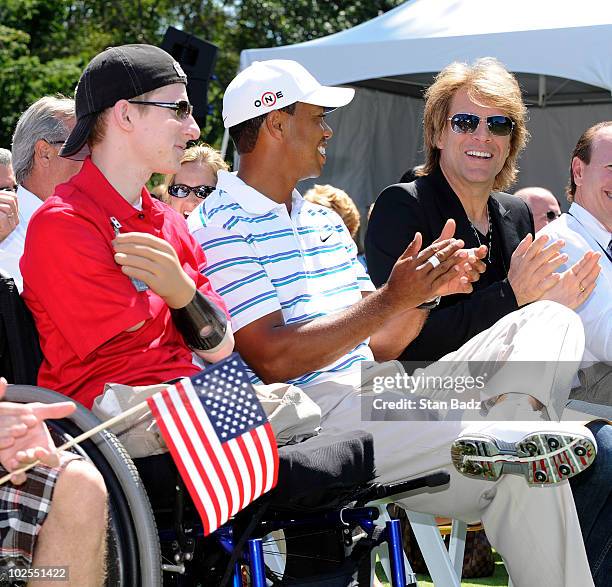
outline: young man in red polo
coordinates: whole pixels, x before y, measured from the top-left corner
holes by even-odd
[[[168,207],[152,198],[144,186],[153,173],[176,173],[186,144],[200,136],[186,93],[187,79],[179,64],[165,51],[149,45],[128,45],[106,49],[89,63],[79,82],[75,96],[77,123],[59,154],[64,157],[77,156],[89,147],[90,152],[80,172],[57,190],[34,215],[29,226],[21,268],[24,279],[24,298],[35,318],[44,355],[38,384],[69,396],[89,407],[108,381],[136,385],[153,384],[199,372],[191,351],[213,362],[231,353],[234,340],[226,323],[223,303],[200,272],[205,262],[204,254],[190,235],[182,218]]]

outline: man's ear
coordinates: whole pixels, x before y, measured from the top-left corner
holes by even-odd
[[[584,168],[585,163],[580,159],[578,157],[574,157],[571,162],[571,166],[574,183],[578,186],[582,186],[582,179]]]
[[[279,140],[283,138],[286,127],[286,121],[283,113],[278,110],[276,110],[269,113],[264,120],[264,125],[267,132],[273,139]]]
[[[48,168],[50,164],[51,159],[53,155],[52,146],[46,140],[40,139],[35,142],[34,148],[34,152],[35,160],[37,164],[44,168]]]
[[[118,100],[112,108],[112,115],[113,119],[118,126],[124,130],[130,132],[133,128],[133,124],[130,115],[133,111],[132,105],[126,100]]]

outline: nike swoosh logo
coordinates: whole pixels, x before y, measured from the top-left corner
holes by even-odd
[[[325,236],[326,237],[320,236],[320,238],[321,242],[325,242],[331,237],[333,233],[330,233]]]

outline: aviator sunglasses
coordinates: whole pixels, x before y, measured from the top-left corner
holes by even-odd
[[[168,193],[173,196],[179,198],[186,198],[192,191],[199,199],[204,199],[212,193],[216,189],[215,186],[204,185],[194,186],[189,186],[185,184],[174,184],[168,187]]]
[[[481,120],[480,116],[468,113],[457,113],[447,119],[451,121],[451,128],[453,132],[460,134],[471,134],[476,131]],[[512,133],[515,123],[511,118],[502,115],[486,116],[486,123],[490,133],[496,136],[507,136]]]
[[[131,100],[127,101],[132,104],[153,106],[170,109],[174,110],[178,119],[185,120],[192,114],[193,109],[193,105],[186,100],[179,100],[176,102],[159,102],[153,101]]]

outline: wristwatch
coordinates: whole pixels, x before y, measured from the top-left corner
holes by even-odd
[[[438,296],[434,298],[417,306],[417,309],[427,310],[431,310],[437,307],[439,304],[441,300],[441,296]]]

